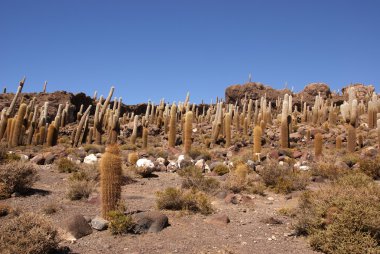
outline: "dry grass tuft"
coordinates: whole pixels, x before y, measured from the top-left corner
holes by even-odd
[[[16,192],[19,193],[25,193],[31,188],[34,183],[38,178],[36,169],[34,164],[30,163],[16,162],[12,162],[12,163],[0,165],[0,199],[9,198],[11,194]]]
[[[46,219],[39,215],[31,213],[25,213],[9,221],[5,226],[1,228],[0,239],[1,253],[8,254],[18,253],[29,254],[42,254],[51,253],[57,249],[59,241],[57,235],[57,230],[53,228],[52,224],[46,220]]]
[[[163,191],[156,193],[157,197],[156,202],[158,209],[177,210],[182,210],[196,213],[200,213],[205,215],[212,214],[213,210],[211,203],[208,196],[204,193],[196,190],[195,189],[184,191],[183,190],[169,187]]]
[[[359,253],[380,253],[380,186],[374,182],[371,178],[361,173],[352,173],[342,177],[328,187],[316,192],[305,192],[301,197],[298,212],[298,220],[296,228],[299,233],[309,235],[311,245],[314,249],[328,254]]]

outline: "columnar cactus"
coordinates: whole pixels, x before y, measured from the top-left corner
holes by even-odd
[[[147,148],[148,144],[148,129],[145,125],[143,128],[142,138],[143,142],[143,144],[142,148],[145,149]]]
[[[350,124],[347,128],[347,133],[348,131],[347,138],[347,150],[350,152],[354,152],[356,147],[356,129],[351,125]]]
[[[175,147],[176,137],[176,123],[177,117],[176,112],[177,114],[177,108],[175,103],[173,103],[172,107],[171,105],[170,116],[169,129],[169,133],[168,137],[169,147]]]
[[[189,153],[191,149],[192,139],[192,127],[193,117],[193,113],[192,111],[188,111],[185,116],[185,126],[184,133],[185,131],[184,148],[184,153],[187,154]]]
[[[100,145],[102,143],[102,139],[101,136],[104,132],[103,127],[104,122],[105,114],[107,110],[112,96],[114,91],[114,87],[111,87],[108,96],[105,101],[103,105],[101,104],[102,102],[102,98],[99,99],[99,103],[97,105],[95,114],[94,119],[95,134],[96,138],[95,142]]]
[[[230,113],[226,113],[225,118],[225,126],[226,142],[226,147],[229,147],[231,144],[231,115]]]
[[[134,122],[133,129],[131,137],[131,143],[134,145],[136,143],[137,135],[137,129],[139,116],[137,115],[135,115],[134,118]]]
[[[57,143],[58,132],[55,126],[55,122],[54,121],[49,125],[47,135],[47,141],[46,139],[47,146],[55,146]]]
[[[19,83],[18,89],[9,107],[5,112],[5,113],[0,122],[0,140],[2,139],[4,135],[7,128],[7,125],[8,119],[12,114],[15,108],[16,103],[19,96],[21,92],[25,82],[25,76]]]
[[[85,122],[87,118],[90,113],[90,112],[92,105],[89,105],[84,114],[82,115],[77,128],[76,131],[75,135],[74,140],[73,146],[76,147],[80,144],[79,143],[83,129]]]
[[[342,148],[342,138],[339,134],[336,138],[336,149],[338,149],[338,150]]]
[[[318,157],[322,155],[322,146],[323,140],[322,135],[321,133],[317,133],[315,136],[314,144],[314,148],[315,156]]]
[[[107,147],[105,152],[100,161],[100,175],[101,197],[101,209],[103,218],[108,219],[108,215],[110,211],[117,209],[121,195],[122,171],[122,163],[118,146],[116,144],[112,144]]]
[[[28,106],[24,103],[20,105],[15,123],[14,124],[13,130],[11,136],[12,134],[11,140],[11,144],[10,142],[11,147],[14,147],[19,145],[20,144],[19,142],[22,128],[23,124],[23,120],[26,112],[27,107]]]
[[[254,156],[254,161],[256,161],[260,159],[261,147],[261,143],[262,129],[261,127],[257,125],[254,129],[254,138],[253,136],[254,144],[254,152],[253,150]]]

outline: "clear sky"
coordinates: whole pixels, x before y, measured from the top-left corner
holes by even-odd
[[[100,94],[106,94],[112,84],[116,87],[115,95],[123,97],[123,101],[128,104],[144,102],[150,99],[157,102],[163,97],[168,101],[184,100],[188,90],[191,95],[191,101],[199,102],[203,99],[208,102],[217,96],[224,96],[224,90],[228,85],[246,82],[251,72],[253,81],[258,81],[276,88],[283,88],[286,81],[296,92],[311,82],[325,82],[334,90],[353,82],[374,84],[379,92],[380,70],[380,0],[253,0],[249,1],[229,0],[150,0],[123,1],[69,0],[0,0],[0,86],[14,92],[19,80],[26,74],[25,91],[42,91],[43,81],[48,80],[48,91],[65,90],[76,93],[82,91],[92,96],[95,89]]]

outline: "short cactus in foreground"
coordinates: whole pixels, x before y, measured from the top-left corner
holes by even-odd
[[[356,129],[351,125],[350,124],[347,128],[347,133],[348,131],[347,138],[347,150],[350,152],[354,152],[356,147]]]
[[[107,147],[105,152],[101,159],[100,164],[100,175],[101,197],[101,205],[102,217],[106,219],[108,218],[108,214],[109,212],[117,209],[121,195],[122,171],[122,163],[120,155],[120,150],[116,144],[112,144]]]
[[[322,155],[322,146],[323,140],[322,135],[321,133],[317,133],[315,136],[314,145],[315,156],[318,157]]]

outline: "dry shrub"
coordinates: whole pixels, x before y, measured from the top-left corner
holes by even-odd
[[[362,158],[358,160],[359,166],[359,170],[370,177],[376,180],[376,179],[380,179],[380,157],[375,157],[377,158],[372,158],[370,159],[366,158]]]
[[[193,159],[204,159],[206,161],[211,160],[211,155],[209,151],[205,149],[194,147],[195,148],[191,148],[191,150],[189,152],[189,156]]]
[[[5,204],[0,204],[0,217],[7,216],[10,212],[11,214],[12,209],[9,205]]]
[[[120,146],[120,150],[133,150],[133,151],[137,150],[138,147],[136,147],[138,146],[130,143],[126,143],[128,144],[124,144]]]
[[[317,163],[315,163],[312,167],[312,174],[315,176],[320,176],[326,179],[334,180],[339,178],[343,175],[347,173],[348,171],[335,165],[330,162],[326,161],[321,161]]]
[[[53,203],[51,203],[47,204],[44,208],[43,206],[42,212],[47,215],[53,214],[57,212],[58,210],[59,209],[57,204]]]
[[[155,169],[153,168],[145,167],[129,166],[127,169],[128,171],[133,173],[136,177],[136,175],[145,178],[143,177],[147,177],[151,176]]]
[[[342,177],[328,187],[316,192],[305,192],[301,197],[298,210],[298,221],[296,227],[297,231],[301,234],[308,234],[310,237],[310,243],[313,248],[328,254],[333,253],[341,254],[346,253],[380,253],[380,186],[374,182],[371,178],[362,173],[352,173]]]
[[[190,189],[194,188],[204,192],[211,193],[216,193],[220,186],[219,182],[216,179],[212,178],[207,178],[202,174],[202,170],[194,166],[190,166],[178,171],[178,173],[182,178],[183,176],[182,184],[182,188]]]
[[[5,226],[1,228],[0,239],[1,253],[8,254],[20,253],[27,254],[40,254],[53,253],[53,251],[57,249],[59,241],[57,235],[57,230],[53,227],[51,223],[41,216],[31,213],[25,213],[9,221]]]
[[[118,235],[125,234],[132,231],[134,226],[134,223],[131,215],[125,215],[122,211],[116,210],[114,211],[110,211],[108,214],[109,223],[108,228],[113,235]]]
[[[78,171],[79,167],[79,166],[70,160],[66,158],[61,158],[56,162],[57,168],[60,173],[70,173]]]
[[[85,146],[84,144],[84,149],[86,152],[97,153],[104,153],[105,151],[105,147],[102,145],[90,144],[86,144]]]
[[[249,174],[250,171],[249,166],[243,163],[238,163],[240,164],[237,164],[236,168],[232,170],[226,181],[225,186],[225,188],[227,188],[235,193],[244,192],[242,191],[252,194],[266,195],[264,193],[266,187],[260,179],[257,179],[254,175],[258,176],[255,172],[255,174]]]
[[[169,155],[168,152],[163,149],[162,148],[162,144],[159,144],[159,147],[155,148],[151,147],[147,149],[146,154],[147,152],[148,156],[151,156],[156,158],[161,157],[165,159],[167,159]]]
[[[264,169],[260,173],[265,185],[272,188],[279,193],[283,193],[287,194],[293,191],[305,189],[308,183],[309,183],[310,175],[308,172],[302,172],[294,170],[288,165],[279,165],[277,161],[269,160],[264,165]]]
[[[230,170],[229,169],[226,165],[222,164],[219,164],[213,169],[213,173],[214,172],[220,176],[224,175],[225,174],[229,173]]]
[[[82,166],[78,167],[78,171],[74,172],[69,178],[70,181],[92,181],[96,182],[99,180],[100,174],[97,163],[93,165],[80,165]]]
[[[158,209],[177,210],[183,210],[198,213],[198,212],[205,215],[212,214],[213,210],[211,203],[208,196],[204,193],[195,189],[184,191],[180,189],[169,187],[163,191],[156,193],[157,197],[156,202]]]
[[[359,158],[356,154],[352,153],[348,153],[343,156],[342,157],[342,161],[348,165],[350,167],[354,166],[359,160]]]
[[[34,164],[30,163],[16,162],[12,162],[12,163],[0,165],[0,199],[9,198],[11,194],[16,192],[21,193],[25,193],[31,188],[34,183],[38,178],[36,169]]]
[[[67,197],[71,200],[78,200],[88,198],[89,196],[93,191],[95,187],[95,185],[93,181],[81,180],[73,180],[75,181],[70,181],[67,193]]]

